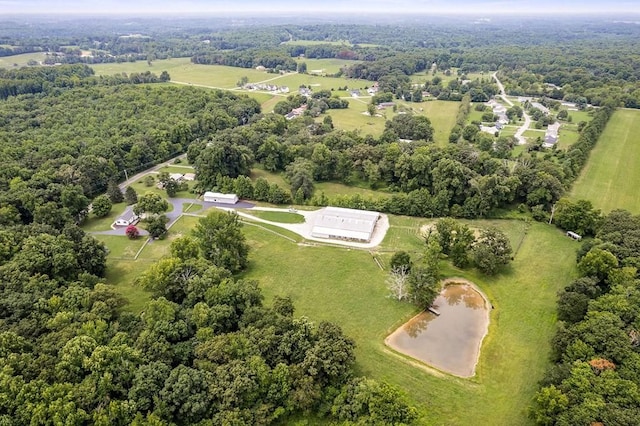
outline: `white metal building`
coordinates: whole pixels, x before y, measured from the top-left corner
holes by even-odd
[[[203,196],[205,202],[209,202],[225,204],[235,204],[240,200],[236,194],[227,194],[212,192],[209,191],[204,193],[204,198]]]
[[[314,225],[311,232],[311,236],[318,238],[336,239],[366,242],[370,241],[377,222],[380,217],[379,212],[333,207],[326,207],[317,214]]]

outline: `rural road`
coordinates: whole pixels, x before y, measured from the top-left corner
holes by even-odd
[[[519,127],[514,136],[517,140],[519,145],[523,145],[527,143],[526,139],[523,135],[529,128],[531,123],[531,119],[529,115],[523,109],[524,124],[520,127]],[[491,75],[498,85],[500,92],[500,96],[504,102],[510,106],[514,106],[513,102],[508,99],[503,85],[497,76],[497,71]]]

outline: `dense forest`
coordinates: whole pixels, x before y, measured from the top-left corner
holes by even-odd
[[[0,194],[0,421],[4,424],[194,424],[270,424],[296,414],[309,413],[343,421],[359,421],[372,424],[412,422],[417,412],[406,404],[402,395],[391,386],[353,375],[354,344],[334,323],[315,324],[293,316],[294,308],[289,298],[276,299],[273,308],[264,307],[257,283],[232,276],[245,268],[248,249],[235,214],[214,213],[201,220],[191,236],[174,241],[171,254],[139,277],[137,282],[155,295],[139,316],[123,309],[126,301],[104,282],[107,248],[76,225],[86,216],[90,198],[104,191],[125,167],[131,171],[148,166],[185,150],[191,143],[252,120],[261,109],[254,100],[223,92],[149,85],[139,86],[127,81],[100,85],[83,67],[57,67],[39,76],[43,90],[9,97],[1,103],[3,168]],[[33,69],[7,76],[35,79]],[[78,84],[62,84],[70,78]]]
[[[280,204],[332,205],[423,217],[487,218],[515,209],[546,222],[553,211],[556,226],[595,238],[585,241],[577,256],[579,277],[559,294],[558,315],[560,327],[553,344],[553,365],[542,383],[529,415],[543,425],[604,424],[636,425],[640,420],[639,297],[638,284],[640,218],[619,210],[603,216],[588,203],[564,198],[617,107],[640,108],[640,55],[637,26],[576,21],[532,22],[525,26],[507,20],[500,25],[484,22],[472,27],[463,21],[375,25],[300,24],[263,26],[232,25],[223,19],[163,24],[140,20],[133,35],[130,25],[96,21],[91,35],[75,24],[63,29],[50,22],[37,27],[11,22],[0,26],[0,56],[43,51],[50,54],[45,62],[65,64],[0,71],[0,424],[274,424],[309,414],[332,421],[360,424],[411,423],[418,415],[396,388],[356,375],[354,342],[335,324],[298,318],[290,298],[278,297],[266,307],[257,282],[237,278],[247,266],[248,248],[237,215],[215,212],[201,220],[191,234],[172,241],[170,255],[149,268],[135,282],[154,295],[140,316],[125,310],[126,301],[104,282],[108,248],[80,229],[91,202],[129,175],[184,152],[197,171],[196,191],[234,192],[243,198]],[[379,138],[335,129],[331,117],[315,119],[328,108],[345,108],[349,103],[320,91],[309,99],[293,94],[265,115],[256,100],[229,92],[159,84],[170,80],[169,73],[95,76],[89,63],[160,59],[187,56],[197,63],[296,71],[302,58],[335,58],[356,60],[337,74],[377,81],[381,90],[373,104],[397,99],[421,101],[423,88],[439,99],[461,101],[458,117],[446,147],[435,146],[430,119],[404,112],[387,121]],[[472,102],[486,102],[498,89],[488,77],[461,83],[462,78],[444,84],[438,75],[417,89],[409,76],[432,70],[463,74],[498,70],[509,94],[539,96],[593,105],[591,122],[579,126],[579,139],[567,149],[531,150],[513,156],[514,139],[480,134],[476,124],[466,125]],[[380,190],[377,199],[357,195],[328,197],[314,188],[319,181]],[[292,190],[249,176],[255,166],[284,176]],[[309,113],[293,120],[283,118],[288,111],[305,104]],[[472,234],[461,227],[449,234]],[[445,247],[452,259],[456,247]],[[482,252],[473,261],[481,264]]]
[[[531,414],[539,425],[563,425],[594,424],[637,425],[640,421],[640,362],[639,343],[640,297],[637,270],[640,257],[640,218],[622,210],[615,210],[602,219],[589,213],[582,216],[595,218],[598,230],[594,239],[584,243],[577,256],[580,277],[568,285],[559,295],[558,318],[561,322],[553,343],[553,368],[549,370],[537,395]]]

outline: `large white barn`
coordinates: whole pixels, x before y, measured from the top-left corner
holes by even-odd
[[[237,194],[228,194],[206,191],[203,198],[205,202],[209,202],[225,204],[232,204],[230,205],[236,204],[239,200]]]
[[[380,217],[379,212],[333,207],[326,207],[320,210],[316,216],[315,222],[310,235],[317,238],[337,239],[364,242],[370,241],[377,222]]]

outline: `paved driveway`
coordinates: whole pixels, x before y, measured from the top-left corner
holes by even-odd
[[[241,209],[250,209],[256,206],[252,203],[242,200],[234,205],[219,203],[205,202],[197,199],[183,198],[168,198],[167,200],[172,206],[172,211],[165,213],[169,220],[166,227],[169,227],[175,223],[183,213],[183,205],[197,204],[203,207],[190,211],[191,214],[197,214],[213,207],[222,208],[230,210]],[[90,232],[93,234],[104,235],[125,235],[126,226],[118,226],[112,225],[112,230]],[[133,206],[128,206],[121,216],[130,217]],[[145,236],[149,233],[137,226],[141,236]]]

